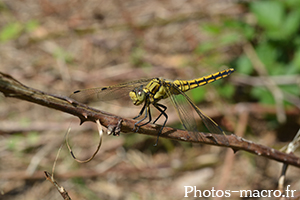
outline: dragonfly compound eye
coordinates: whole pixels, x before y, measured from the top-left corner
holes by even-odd
[[[132,100],[134,105],[139,105],[144,102],[145,98],[145,92],[143,90],[139,89],[134,89],[133,91],[129,92],[129,95],[131,99]]]

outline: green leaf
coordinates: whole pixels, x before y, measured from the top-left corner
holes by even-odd
[[[217,88],[218,92],[222,97],[227,98],[228,98],[228,99],[232,97],[235,91],[235,87],[232,85],[227,84],[225,85]]]
[[[296,37],[292,39],[294,40],[290,41],[294,43],[293,44],[299,47],[300,47],[300,36],[296,35],[298,36],[294,36]]]
[[[261,61],[264,63],[269,72],[274,69],[274,63],[275,63],[278,56],[278,52],[277,52],[276,48],[269,43],[268,42],[264,42],[259,44],[258,45],[256,48],[256,52]]]
[[[293,11],[292,11],[287,15],[285,20],[283,24],[282,23],[282,28],[283,36],[287,39],[297,32],[300,24],[299,22],[300,20],[300,12],[296,10],[295,10]]]
[[[69,63],[73,61],[73,58],[71,54],[62,48],[59,47],[57,48],[53,51],[53,56],[58,59],[64,60],[65,62]]]
[[[16,22],[15,23],[11,23],[3,27],[1,31],[0,32],[0,42],[3,42],[11,40],[19,37],[21,33],[22,29],[22,27],[20,23]]]
[[[238,29],[244,24],[240,21],[238,21],[230,19],[225,19],[223,23],[224,27],[227,28],[234,29]]]
[[[236,71],[237,71],[242,74],[246,74],[249,75],[253,73],[253,67],[250,61],[246,55],[244,55],[240,56],[237,60],[237,64]]]
[[[191,97],[196,104],[202,102],[204,100],[206,91],[206,88],[196,88],[198,89],[194,89],[189,92],[191,95]]]
[[[228,46],[239,42],[240,40],[241,42],[241,39],[240,34],[236,33],[232,32],[234,33],[226,34],[222,35],[220,39],[220,45],[224,46]]]
[[[245,39],[252,40],[254,38],[256,31],[254,27],[246,24],[243,26],[242,27],[242,34],[247,38]]]
[[[251,90],[251,95],[257,99],[260,100],[258,101],[264,104],[274,104],[275,102],[273,97],[269,90],[266,89],[262,87],[256,87]]]
[[[40,135],[36,132],[32,131],[34,132],[31,132],[28,134],[26,140],[27,138],[28,143],[32,144],[36,144],[39,140],[40,139]]]
[[[284,85],[279,87],[281,88],[281,89],[286,92],[292,94],[296,96],[299,96],[300,94],[299,86],[297,85]]]
[[[26,32],[31,32],[36,29],[39,25],[39,22],[36,20],[32,20],[28,21],[25,25],[25,28]]]
[[[206,32],[210,34],[216,35],[220,34],[220,33],[222,30],[221,26],[210,23],[211,24],[205,24],[201,25],[201,29]]]
[[[257,19],[259,25],[269,30],[280,30],[283,21],[284,13],[284,6],[282,2],[280,1],[255,1],[250,4],[250,8],[251,10],[255,15]]]
[[[284,2],[287,6],[287,7],[292,9],[299,8],[300,6],[300,1],[298,0],[285,0]]]
[[[300,69],[300,46],[294,54],[294,57],[292,61],[292,64],[295,65],[296,69],[297,67],[299,71]]]
[[[213,44],[214,43],[210,41],[206,41],[204,42],[203,42],[199,45],[197,47],[195,51],[196,53],[201,54],[212,50],[216,48],[217,47]]]
[[[16,135],[12,135],[10,138],[9,142],[7,144],[7,148],[12,151],[16,150],[19,145],[24,139],[24,137],[20,134],[14,134]]]
[[[275,75],[283,75],[288,74],[290,70],[290,66],[286,65],[288,64],[282,63],[277,62],[275,63],[271,66],[268,66],[269,72],[269,74],[270,76]]]

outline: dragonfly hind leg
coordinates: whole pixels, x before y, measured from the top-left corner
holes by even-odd
[[[153,104],[156,109],[161,112],[159,116],[158,116],[154,122],[155,123],[163,114],[165,118],[165,120],[161,128],[158,133],[157,138],[157,140],[154,146],[157,146],[159,137],[162,131],[165,126],[168,119],[168,115],[165,112],[165,110],[168,108],[164,105],[160,104],[156,103],[157,104]]]
[[[167,108],[167,107],[161,104],[155,104],[161,107],[162,108],[164,109],[159,109],[156,107],[160,112],[159,116],[154,120],[153,124],[155,124],[160,117],[164,114],[167,114],[165,112]]]

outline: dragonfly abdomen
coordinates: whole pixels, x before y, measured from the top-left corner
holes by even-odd
[[[196,79],[185,81],[187,80],[176,80],[172,83],[175,84],[181,91],[185,92],[191,89],[198,88],[196,87],[202,86],[228,76],[233,72],[235,71],[233,70],[235,69],[231,68],[212,74]]]

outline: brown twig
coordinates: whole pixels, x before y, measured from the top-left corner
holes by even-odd
[[[65,200],[71,200],[71,198],[69,196],[67,191],[55,181],[54,177],[48,172],[46,171],[44,171],[46,179],[52,183],[56,188],[64,199]]]
[[[114,125],[117,126],[121,118],[122,122],[121,127],[121,132],[125,133],[132,132],[134,128],[135,120],[124,118],[101,111],[95,109],[87,106],[67,97],[64,97],[46,93],[26,86],[21,83],[10,76],[0,72],[0,91],[7,97],[11,97],[21,99],[71,114],[78,117],[82,123],[86,121],[90,121],[94,122],[98,119],[102,125],[106,127]],[[187,131],[175,129],[169,127],[165,127],[162,132],[161,137],[177,140],[196,143],[201,143],[232,148],[235,151],[242,150],[272,159],[284,163],[295,166],[300,167],[300,158],[292,154],[287,154],[266,146],[260,145],[244,139],[233,134],[227,136],[215,134],[199,132],[200,139],[196,141],[191,137]],[[161,127],[160,125],[148,124],[139,129],[137,133],[156,136]]]

